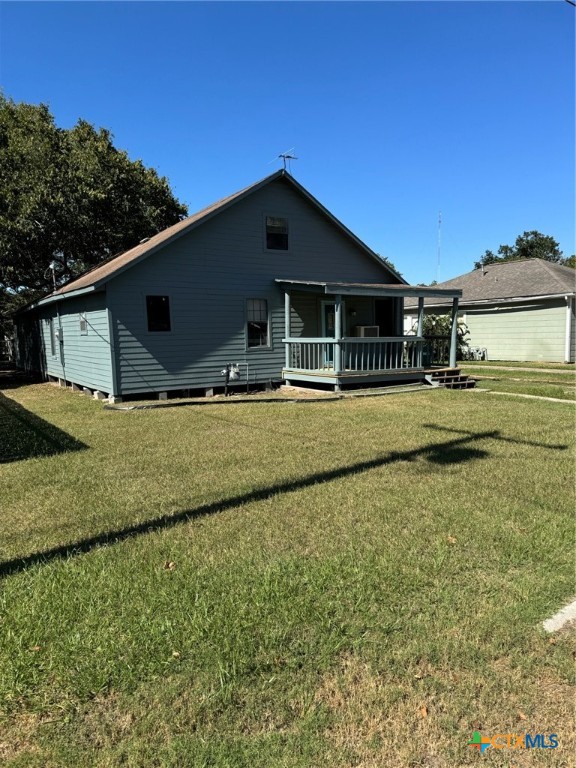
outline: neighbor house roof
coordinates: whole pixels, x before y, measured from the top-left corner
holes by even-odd
[[[333,215],[285,170],[282,169],[235,193],[216,202],[144,241],[127,251],[99,265],[28,307],[28,308],[57,300],[98,288],[114,277],[147,257],[247,196],[276,180],[282,178],[310,202],[348,237],[368,255],[396,277],[401,284],[406,284],[405,280]]]
[[[461,305],[511,301],[518,299],[540,298],[556,296],[573,295],[576,289],[576,273],[574,269],[540,259],[528,259],[487,265],[481,268],[436,285],[438,289],[458,288],[462,290]],[[425,306],[442,306],[446,303],[436,299],[426,299]],[[405,303],[405,309],[413,309],[417,302],[408,299]]]

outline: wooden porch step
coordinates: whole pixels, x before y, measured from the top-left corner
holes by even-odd
[[[476,381],[467,374],[462,374],[460,368],[447,368],[443,369],[432,369],[425,372],[425,379],[434,386],[439,386],[450,389],[470,389],[476,387]]]

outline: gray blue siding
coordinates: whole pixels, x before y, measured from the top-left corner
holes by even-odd
[[[49,304],[40,310],[42,341],[46,356],[46,366],[45,373],[50,376],[60,378],[93,389],[98,389],[108,394],[113,393],[112,368],[108,315],[105,293],[101,292],[59,302],[59,306]],[[54,323],[54,330],[61,328],[60,339],[56,338],[54,353],[52,354],[50,334],[50,322]],[[80,314],[85,312],[86,324],[86,333],[82,335],[80,327]]]
[[[284,362],[284,297],[282,289],[274,282],[276,278],[299,279],[395,282],[388,272],[348,238],[290,186],[279,179],[249,196],[115,278],[108,285],[107,292],[113,327],[113,342],[116,352],[118,394],[223,385],[221,371],[226,362],[240,363],[244,382],[246,369],[251,382],[280,378]],[[269,348],[247,349],[245,336],[246,302],[250,297],[268,300],[271,324]],[[172,327],[170,332],[147,332],[145,295],[169,295]],[[266,251],[263,222],[267,213],[289,218],[289,251]],[[310,335],[318,333],[318,296],[299,298],[301,310],[294,308],[292,333]],[[358,301],[358,306],[369,321],[360,324],[372,324],[372,312]]]

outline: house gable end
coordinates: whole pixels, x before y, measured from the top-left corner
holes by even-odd
[[[132,268],[180,238],[187,235],[216,216],[221,216],[225,211],[252,196],[258,194],[271,185],[284,184],[298,194],[339,231],[340,235],[348,239],[362,252],[385,272],[389,282],[405,283],[402,277],[382,261],[383,260],[349,230],[291,176],[284,171],[279,171],[249,187],[203,209],[197,213],[150,238],[124,253],[98,266],[64,286],[55,293],[40,300],[40,304],[60,296],[66,298],[73,292],[101,287],[127,270]],[[383,279],[380,273],[379,280]]]

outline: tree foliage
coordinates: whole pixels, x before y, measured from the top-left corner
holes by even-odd
[[[133,162],[125,152],[115,148],[109,130],[96,128],[82,119],[71,129],[58,129],[47,106],[16,103],[0,94],[0,270],[0,301],[14,305],[14,298],[29,300],[52,290],[52,275],[49,266],[54,261],[57,282],[61,284],[89,268],[131,247],[183,218],[188,211],[173,195],[166,180],[139,160]]]
[[[563,265],[574,266],[572,257],[565,259],[557,241],[552,237],[534,230],[525,232],[517,237],[513,246],[501,244],[496,254],[489,250],[485,251],[483,257],[475,263],[475,270],[490,264],[526,259],[537,258]]]
[[[436,358],[448,357],[449,347],[449,341],[451,334],[452,319],[450,314],[425,314],[423,318],[422,336],[430,342],[437,342],[437,347],[435,352]],[[468,326],[460,318],[457,324],[457,360],[465,359],[468,354],[469,340],[468,342],[469,332]],[[414,322],[412,329],[413,334],[417,332],[417,322]],[[443,348],[443,352],[439,352],[439,348]]]

